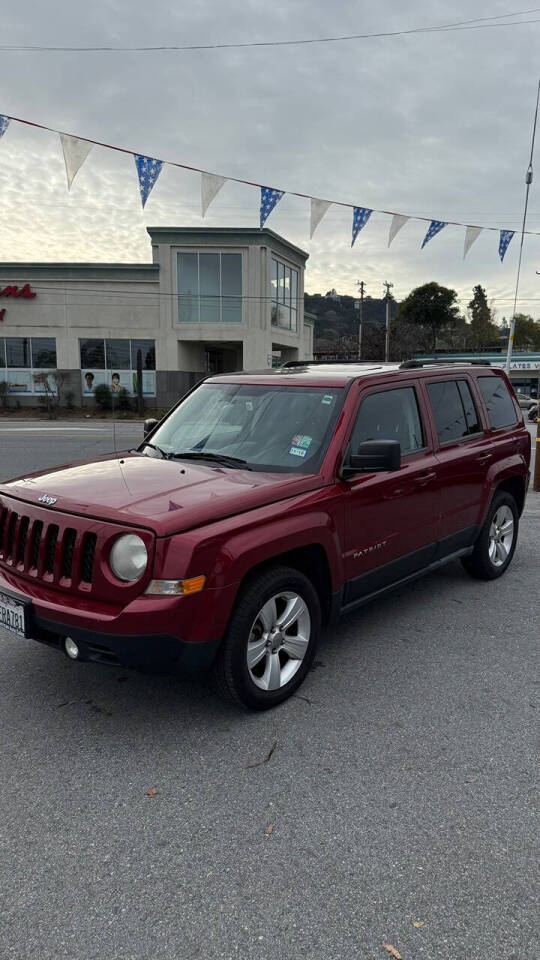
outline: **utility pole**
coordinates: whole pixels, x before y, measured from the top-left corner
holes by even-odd
[[[385,298],[386,302],[386,311],[385,334],[385,362],[389,362],[390,334],[390,314],[389,310],[390,302],[390,290],[393,286],[393,284],[388,282],[384,282],[383,285],[386,289],[386,294]]]
[[[533,484],[533,490],[540,493],[540,371],[539,371],[537,396],[537,429],[535,443],[535,460]]]
[[[358,359],[361,360],[362,345],[363,327],[363,317],[364,295],[364,291],[365,285],[363,281],[358,281],[357,285],[360,291],[359,314],[358,344]]]

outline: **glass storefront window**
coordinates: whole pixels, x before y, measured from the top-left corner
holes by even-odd
[[[105,352],[103,339],[80,339],[80,350],[81,368],[88,367],[96,369],[105,369]]]
[[[201,253],[178,253],[178,307],[179,323],[242,323],[242,255],[238,253]]]
[[[32,338],[32,364],[34,368],[40,368],[51,369],[56,368],[57,364],[56,353],[56,342],[55,338]]]
[[[7,381],[10,394],[39,394],[44,392],[44,383],[36,383],[36,376],[48,370],[52,373],[55,369],[57,364],[56,355],[56,338],[29,338],[8,337],[0,339],[0,381]],[[54,390],[54,381],[49,376],[48,380],[50,388]]]
[[[298,271],[272,258],[270,286],[271,290],[271,321],[273,325],[296,333],[297,327],[298,295]]]
[[[91,397],[98,385],[107,384],[113,394],[126,390],[131,396],[137,392],[137,353],[141,349],[143,365],[142,387],[144,395],[155,396],[156,391],[155,374],[155,340],[146,339],[80,339],[81,379],[83,396]]]
[[[30,355],[30,342],[29,338],[6,338],[6,364],[8,368],[30,368],[31,364]]]

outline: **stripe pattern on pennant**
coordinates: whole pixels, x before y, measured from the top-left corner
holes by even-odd
[[[260,228],[262,229],[268,217],[284,194],[284,191],[280,191],[272,188],[265,187],[261,187],[260,206]]]
[[[352,237],[351,247],[353,246],[358,235],[368,221],[372,213],[372,209],[359,207],[353,207],[353,214]]]
[[[426,244],[444,228],[448,224],[445,222],[433,220],[430,225],[427,231],[422,244],[421,249],[423,249]]]
[[[503,261],[507,250],[510,243],[514,235],[514,231],[506,230],[500,230],[499,250],[499,254],[501,262]]]
[[[3,115],[0,115],[0,138],[4,135],[8,127],[10,122],[9,118]]]
[[[163,164],[161,160],[134,154],[134,158],[138,175],[142,206],[144,208],[149,195],[155,184],[161,172]]]

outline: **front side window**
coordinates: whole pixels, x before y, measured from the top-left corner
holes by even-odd
[[[242,253],[228,253],[180,252],[178,256],[178,309],[179,321],[183,323],[242,323]]]
[[[457,441],[473,434],[478,433],[481,429],[477,413],[468,383],[464,380],[435,381],[427,385],[427,390],[435,420],[438,438],[440,444]]]
[[[342,388],[290,387],[269,385],[222,383],[204,383],[194,391],[176,408],[152,437],[152,444],[160,448],[167,457],[183,457],[211,462],[211,456],[235,458],[238,466],[246,466],[255,471],[313,473],[319,469],[331,438],[343,400]],[[159,452],[147,446],[144,451],[150,456],[160,456]],[[229,466],[236,466],[233,458]]]
[[[515,407],[506,384],[502,378],[498,376],[479,377],[477,382],[485,404],[489,423],[493,430],[515,424],[517,420]]]
[[[275,259],[271,261],[271,315],[272,325],[294,332],[297,330],[298,299],[298,271]]]
[[[361,404],[351,438],[351,453],[355,453],[361,443],[368,440],[394,440],[400,442],[402,455],[413,453],[425,446],[415,390],[412,386],[368,394]]]

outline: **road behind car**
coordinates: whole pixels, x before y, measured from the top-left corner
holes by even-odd
[[[0,755],[1,809],[0,908],[3,958],[147,958],[309,958],[374,960],[390,956],[382,942],[393,945],[405,960],[483,960],[490,952],[505,960],[535,956],[537,798],[535,773],[538,689],[535,590],[529,572],[537,567],[540,526],[540,497],[529,495],[514,563],[500,581],[488,584],[471,581],[455,563],[350,617],[322,642],[315,668],[295,697],[269,714],[244,714],[217,701],[200,681],[145,676],[89,664],[74,664],[53,651],[0,632]],[[13,430],[0,423],[1,478],[111,449],[110,434]],[[122,425],[118,448],[135,444],[140,425]]]

